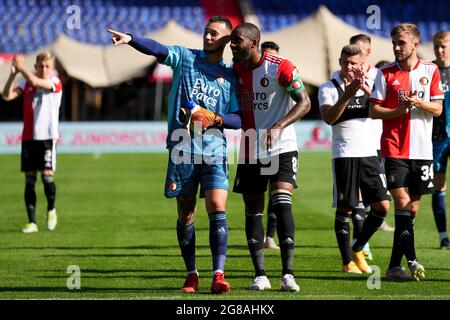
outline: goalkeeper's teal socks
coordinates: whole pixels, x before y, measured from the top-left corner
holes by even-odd
[[[194,223],[185,225],[180,223],[177,219],[177,236],[182,255],[186,268],[187,272],[196,271],[195,254],[195,232]]]
[[[446,227],[446,214],[445,195],[445,191],[442,192],[437,192],[433,193],[432,198],[432,207],[436,225],[439,233],[447,232]]]
[[[228,241],[228,228],[225,211],[217,211],[209,215],[210,225],[210,230],[209,239],[212,256],[213,264],[213,272],[219,271],[223,272],[226,258],[227,245]]]

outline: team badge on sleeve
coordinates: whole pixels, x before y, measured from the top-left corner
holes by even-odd
[[[287,88],[288,93],[290,93],[304,89],[304,85],[296,68],[294,68],[294,69],[292,72],[292,79]]]
[[[174,191],[176,190],[178,186],[176,182],[173,181],[169,183],[169,187],[170,191]]]
[[[303,85],[301,81],[299,80],[297,80],[293,82],[292,86],[294,90],[300,89],[302,86]]]
[[[287,87],[288,94],[289,93],[293,93],[291,92],[299,91],[304,89],[304,85],[300,77],[297,77],[292,80]]]

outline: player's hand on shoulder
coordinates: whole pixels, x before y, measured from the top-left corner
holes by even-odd
[[[112,29],[108,29],[106,30],[112,34],[112,41],[115,46],[118,46],[122,44],[126,44],[130,42],[132,39],[133,38],[129,35]]]

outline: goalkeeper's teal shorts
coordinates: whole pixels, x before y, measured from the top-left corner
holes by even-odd
[[[180,196],[196,195],[200,184],[200,198],[203,198],[205,191],[216,189],[221,189],[228,190],[229,186],[229,175],[226,157],[203,159],[194,158],[193,155],[184,156],[180,164],[180,159],[174,159],[170,156],[171,152],[169,152],[169,156],[166,180],[165,185],[165,198],[172,198]]]

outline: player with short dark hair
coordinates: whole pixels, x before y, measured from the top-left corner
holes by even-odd
[[[450,58],[450,31],[440,31],[433,36],[433,41],[434,51],[436,58],[434,62],[438,67],[440,73],[443,93],[444,97],[443,111],[439,117],[434,118],[433,125],[433,132],[432,136],[433,142],[434,173],[434,192],[432,196],[432,206],[435,222],[439,233],[440,249],[450,249],[450,243],[447,231],[446,206],[445,202],[447,161],[450,154]]]
[[[392,63],[389,61],[385,60],[381,60],[379,61],[375,64],[375,68],[379,69],[385,66],[386,65]]]
[[[25,202],[29,223],[21,230],[25,233],[33,233],[38,231],[36,216],[36,195],[35,188],[37,171],[41,171],[41,176],[47,201],[47,227],[50,231],[55,229],[57,224],[57,218],[55,206],[56,188],[54,177],[56,166],[56,143],[59,137],[58,128],[60,107],[62,95],[62,84],[60,80],[55,74],[53,54],[46,52],[42,52],[36,56],[35,73],[30,72],[26,67],[23,55],[16,55],[13,59],[10,74],[2,94],[3,99],[8,101],[23,96],[24,100],[23,106],[24,110],[24,124],[22,136],[21,171],[25,173]],[[12,85],[15,77],[20,72],[25,79],[13,90]]]
[[[280,248],[275,242],[274,238],[277,228],[277,224],[276,215],[274,211],[270,195],[270,188],[269,190],[267,210],[267,226],[264,241],[264,248],[273,249],[279,250]],[[277,55],[279,54],[279,46],[275,42],[271,41],[266,41],[261,44],[261,51]]]
[[[251,290],[264,290],[272,287],[265,271],[263,242],[264,236],[263,216],[264,206],[264,194],[267,190],[268,183],[270,183],[271,197],[273,209],[277,216],[277,230],[280,246],[282,265],[281,291],[298,291],[299,287],[294,278],[294,259],[295,229],[292,208],[292,191],[297,187],[296,180],[298,152],[296,134],[293,124],[310,110],[310,101],[296,68],[288,59],[260,51],[260,30],[252,23],[242,23],[232,31],[230,45],[233,55],[234,67],[240,82],[240,97],[244,131],[241,138],[241,152],[233,192],[242,193],[245,206],[246,230],[246,237],[255,272]]]
[[[425,278],[425,269],[417,260],[414,239],[414,221],[419,207],[421,195],[433,193],[434,189],[433,178],[433,159],[432,128],[433,118],[441,115],[443,94],[440,88],[440,76],[438,68],[435,64],[417,58],[417,52],[420,41],[420,32],[414,24],[405,23],[395,26],[391,32],[395,62],[384,67],[379,71],[375,83],[375,87],[370,97],[370,117],[383,120],[383,131],[381,141],[381,152],[385,160],[385,166],[388,188],[393,196],[395,207],[395,228],[393,246],[387,277],[394,279],[414,279],[419,281]],[[403,254],[406,258],[411,275],[407,274],[401,264]]]
[[[347,45],[342,48],[339,62],[341,67],[340,71],[334,73],[332,79],[321,85],[319,89],[319,100],[320,110],[323,120],[332,126],[333,156],[334,197],[333,205],[336,209],[335,220],[335,233],[343,264],[343,272],[350,273],[372,273],[371,267],[366,262],[363,249],[368,240],[376,231],[383,222],[389,208],[390,197],[383,180],[383,174],[378,157],[376,142],[373,136],[373,120],[369,117],[368,100],[373,82],[367,82],[363,68],[363,53],[357,45]],[[350,246],[349,222],[353,210],[361,203],[362,207],[370,205],[370,214],[362,219],[361,226],[354,244],[359,247],[351,253]]]
[[[357,46],[361,49],[363,60],[363,69],[365,80],[371,88],[372,87],[378,72],[378,67],[370,65],[368,59],[372,52],[371,39],[369,35],[363,34],[358,34],[349,38],[349,43]],[[360,202],[357,207],[352,210],[352,219],[354,227],[353,232],[353,237],[352,244],[357,241],[359,233],[361,232],[363,223],[365,218],[370,211],[370,206],[365,206]],[[382,131],[382,121],[379,119],[373,119],[373,134],[376,144],[377,152],[380,157],[380,164],[384,174],[384,161],[380,154],[380,142]],[[363,250],[367,260],[373,260],[373,256],[368,242]],[[380,227],[380,230],[391,232],[393,232],[394,228],[387,224],[385,219]]]
[[[143,53],[155,56],[159,62],[169,66],[174,70],[173,83],[169,97],[168,129],[167,146],[170,154],[165,187],[165,197],[177,199],[178,217],[176,226],[178,241],[187,271],[187,276],[181,291],[188,293],[198,292],[199,278],[196,265],[194,220],[196,207],[196,195],[200,183],[200,197],[205,197],[205,203],[210,223],[210,235],[209,240],[213,263],[213,278],[211,289],[212,293],[227,293],[230,289],[230,284],[224,279],[224,271],[228,238],[228,226],[226,218],[225,207],[228,191],[228,172],[226,154],[226,140],[223,132],[224,128],[240,128],[241,124],[237,94],[237,80],[232,68],[224,63],[222,58],[224,49],[230,38],[231,24],[226,17],[214,16],[208,22],[203,33],[203,50],[190,49],[180,46],[166,46],[151,39],[145,39],[111,30],[113,42],[117,45],[126,43]]]
[[[371,37],[365,34],[358,34],[353,36],[349,39],[349,44],[353,44],[357,45],[358,42],[361,42],[367,44],[369,50],[369,54],[371,49],[369,49],[371,44]],[[363,55],[367,55],[366,54],[363,49]]]
[[[272,41],[267,41],[262,43],[261,44],[261,50],[262,52],[266,52],[278,55],[279,53],[279,45]]]

